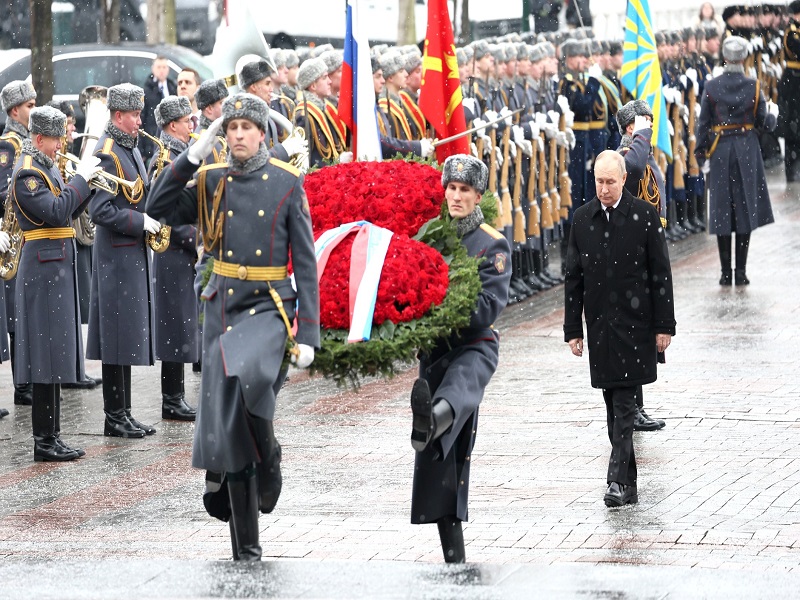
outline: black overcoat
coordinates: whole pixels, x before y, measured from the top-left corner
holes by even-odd
[[[591,384],[596,388],[632,387],[656,381],[657,351],[655,337],[658,333],[675,334],[674,308],[671,272],[666,242],[658,213],[654,207],[623,189],[622,198],[609,223],[597,197],[576,210],[569,240],[565,287],[564,341],[584,337],[582,318],[584,314],[587,326]]]

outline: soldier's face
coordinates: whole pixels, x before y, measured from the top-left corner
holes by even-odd
[[[258,150],[260,145],[265,139],[265,132],[260,129],[256,124],[249,120],[240,118],[241,119],[234,119],[228,124],[226,132],[226,140],[232,156],[240,161],[245,161],[255,155]]]
[[[219,118],[222,114],[222,105],[223,101],[221,100],[210,105],[203,109],[203,113],[209,120],[213,121]]]
[[[121,130],[129,135],[136,137],[142,122],[141,119],[141,111],[115,111],[115,125]]]
[[[61,150],[61,138],[57,137],[44,136],[40,134],[37,134],[33,140],[37,148],[45,155],[52,159],[56,159],[56,152]]]
[[[323,98],[330,96],[331,92],[331,80],[329,75],[325,74],[319,78],[310,85],[308,89],[311,92]]]
[[[529,75],[534,79],[539,79],[543,76],[544,72],[545,62],[543,61],[535,61],[537,62],[532,62],[529,71]]]
[[[385,83],[385,79],[383,73],[381,69],[373,73],[373,80],[374,90],[376,94],[382,93]]]
[[[595,173],[596,191],[597,197],[604,206],[613,206],[620,198],[622,194],[622,190],[627,174],[623,170],[621,171],[619,162],[607,157],[601,157],[596,161],[594,169]]]
[[[480,199],[476,190],[472,187],[462,182],[453,181],[449,182],[445,191],[445,196],[451,218],[464,218],[472,213]]]
[[[291,86],[295,86],[297,82],[297,74],[299,70],[299,66],[295,66],[287,69],[287,83]]]
[[[35,100],[31,100],[14,107],[10,112],[12,117],[21,124],[28,128],[29,122],[29,116],[30,112],[36,105]]]

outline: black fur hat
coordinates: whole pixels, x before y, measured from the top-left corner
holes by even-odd
[[[472,156],[464,154],[458,154],[448,157],[444,162],[442,174],[442,185],[445,189],[451,181],[456,181],[464,183],[472,187],[481,195],[485,192],[488,180],[488,169],[482,161]]]

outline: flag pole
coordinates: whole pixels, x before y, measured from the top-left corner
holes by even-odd
[[[474,127],[458,134],[439,140],[435,140],[432,146],[437,147],[450,142],[461,138],[500,122],[509,118],[525,110],[525,108],[521,107],[504,116],[497,118],[482,125]]]

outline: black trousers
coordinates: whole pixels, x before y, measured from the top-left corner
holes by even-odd
[[[625,485],[636,485],[637,473],[633,443],[633,425],[636,407],[637,387],[627,387],[602,390],[606,406],[608,433],[612,448],[608,467],[607,483],[615,482]]]

